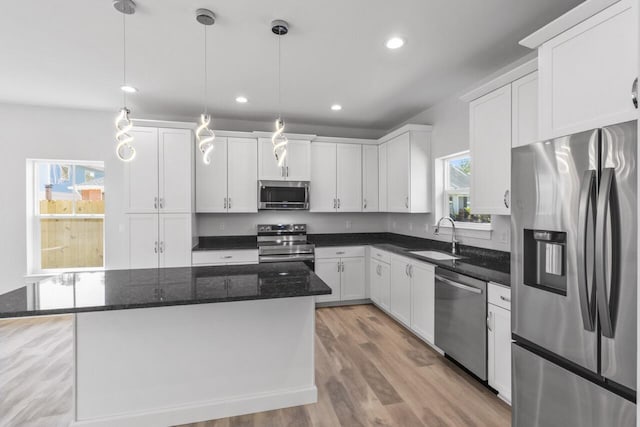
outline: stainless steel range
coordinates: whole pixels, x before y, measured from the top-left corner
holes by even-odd
[[[314,267],[315,253],[315,245],[308,243],[306,233],[307,229],[306,224],[259,224],[257,239],[259,251],[259,263],[278,262],[291,262],[296,261],[306,263],[312,270]]]

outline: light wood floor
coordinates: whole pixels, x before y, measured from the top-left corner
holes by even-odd
[[[190,427],[224,427],[253,426],[257,427],[304,426],[348,427],[361,426],[399,426],[403,427],[424,426],[510,426],[511,409],[477,381],[415,337],[371,304],[345,307],[324,308],[316,310],[316,382],[318,389],[318,403],[314,404],[194,424]]]

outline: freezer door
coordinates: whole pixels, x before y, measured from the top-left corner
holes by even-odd
[[[512,255],[511,259],[512,285],[512,331],[517,335],[545,349],[594,372],[598,369],[597,329],[593,289],[593,260],[594,235],[593,206],[589,201],[595,194],[599,161],[599,131],[595,130],[546,142],[535,143],[512,150]],[[562,243],[546,245],[543,241],[535,241],[537,251],[530,249],[534,237],[546,235]],[[530,275],[525,279],[525,271],[533,270],[543,273]],[[525,257],[525,243],[528,249]]]
[[[598,427],[609,426],[624,427],[636,427],[636,405],[621,397],[534,354],[514,343],[512,345],[514,394],[512,400],[513,427]]]
[[[637,167],[636,159],[637,135],[637,125],[635,121],[602,129],[602,163],[603,169],[598,201],[598,225],[596,229],[596,265],[598,293],[598,309],[602,333],[601,352],[602,357],[601,362],[602,375],[617,383],[636,390],[636,383],[637,273]]]

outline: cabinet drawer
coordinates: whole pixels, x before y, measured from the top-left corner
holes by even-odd
[[[488,286],[487,295],[488,303],[501,307],[507,310],[511,310],[511,291],[508,287],[494,283],[489,283]]]
[[[218,265],[230,263],[239,264],[254,264],[258,263],[258,249],[254,250],[235,250],[196,251],[192,252],[192,265],[211,265],[213,264]]]
[[[365,248],[362,246],[354,246],[352,247],[323,247],[315,249],[315,255],[316,259],[336,258],[365,257]]]
[[[381,250],[374,247],[370,247],[371,254],[371,258],[387,264],[391,264],[391,254],[387,252]]]

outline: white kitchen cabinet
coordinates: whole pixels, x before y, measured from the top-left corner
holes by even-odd
[[[127,202],[126,213],[149,213],[153,212],[170,213],[190,213],[192,209],[192,162],[193,140],[191,130],[186,129],[135,127],[130,131],[134,139],[133,144],[137,152],[136,157],[125,165],[125,198]]]
[[[205,165],[201,158],[201,152],[196,150],[195,168],[196,172],[195,184],[196,188],[196,212],[201,213],[206,213],[227,212],[227,206],[226,200],[227,196],[227,177],[228,173],[227,168],[227,137],[216,137],[213,143],[214,149],[211,154],[211,164]]]
[[[638,34],[637,1],[622,0],[542,44],[538,50],[540,81],[540,121],[541,139],[548,139],[635,119],[639,116],[632,102],[631,90],[633,82],[638,76]]]
[[[189,214],[164,214],[159,216],[159,266],[164,268],[190,266],[191,260],[192,238],[191,227],[192,216]]]
[[[517,80],[512,83],[512,136],[511,147],[513,148],[529,144],[538,141],[538,129],[539,125],[538,118],[538,72],[536,71],[525,76]]]
[[[248,213],[257,212],[257,140],[250,138],[221,137],[214,140],[215,148],[212,154],[210,165],[205,165],[200,158],[200,152],[196,153],[196,212],[205,213],[225,212],[234,213]]]
[[[488,379],[489,385],[499,392],[499,396],[507,402],[511,402],[511,331],[510,308],[510,290],[506,287],[494,285],[490,283],[488,286],[488,316],[487,320],[488,358]]]
[[[143,268],[178,267],[191,265],[191,245],[192,241],[191,224],[191,214],[155,214],[133,214],[127,215],[128,233],[129,240],[128,249],[128,268],[133,269]]]
[[[311,143],[311,175],[310,210],[314,212],[358,212],[362,210],[361,161],[361,144],[341,144],[322,142]]]
[[[316,298],[316,302],[344,301],[362,299],[366,298],[365,265],[365,247],[357,246],[351,247],[335,247],[317,248],[315,255],[315,273],[332,288],[333,292],[331,295],[323,295]]]
[[[310,211],[315,212],[335,212],[337,209],[336,191],[337,183],[337,164],[336,160],[337,152],[337,146],[333,143],[315,142],[311,144],[311,171],[310,196]]]
[[[316,302],[329,302],[340,301],[341,297],[341,283],[340,258],[330,258],[328,259],[316,259],[315,264],[315,274],[323,280],[331,289],[332,293],[328,295],[320,295],[316,296]]]
[[[365,257],[355,257],[353,258],[342,258],[341,277],[341,300],[345,301],[346,300],[363,299],[366,297],[365,278]]]
[[[370,289],[372,301],[384,310],[389,311],[390,286],[390,264],[375,259],[371,259],[370,266]]]
[[[435,267],[431,265],[413,261],[409,268],[409,274],[411,279],[412,289],[412,293],[411,300],[412,304],[411,315],[411,329],[417,334],[430,343],[434,343],[435,307]]]
[[[379,208],[379,176],[378,172],[379,168],[378,150],[378,146],[374,145],[362,145],[362,212],[378,212]]]
[[[388,143],[383,143],[378,146],[378,203],[380,212],[388,212],[388,188],[387,184],[388,162]]]
[[[299,140],[289,139],[287,146],[287,154],[281,167],[280,167],[273,153],[273,147],[270,138],[260,138],[258,149],[258,175],[260,180],[269,180],[282,181],[286,180],[295,181],[310,181],[311,177],[311,142],[308,140]]]
[[[471,185],[471,209],[473,214],[486,214],[509,215],[511,168],[511,85],[509,84],[475,100],[470,103],[470,143],[472,164]]]
[[[388,212],[425,213],[430,211],[430,191],[428,183],[430,148],[430,132],[416,131],[408,131],[395,137],[386,143],[386,195]]]
[[[389,312],[393,315],[402,323],[409,327],[411,323],[411,286],[410,269],[411,263],[408,259],[400,257],[392,257],[391,262],[391,271],[390,276],[391,278]]]
[[[201,250],[192,252],[192,265],[199,266],[203,266],[207,265],[211,266],[220,265],[231,265],[254,264],[259,264],[259,254],[257,249],[244,249],[242,250]]]

